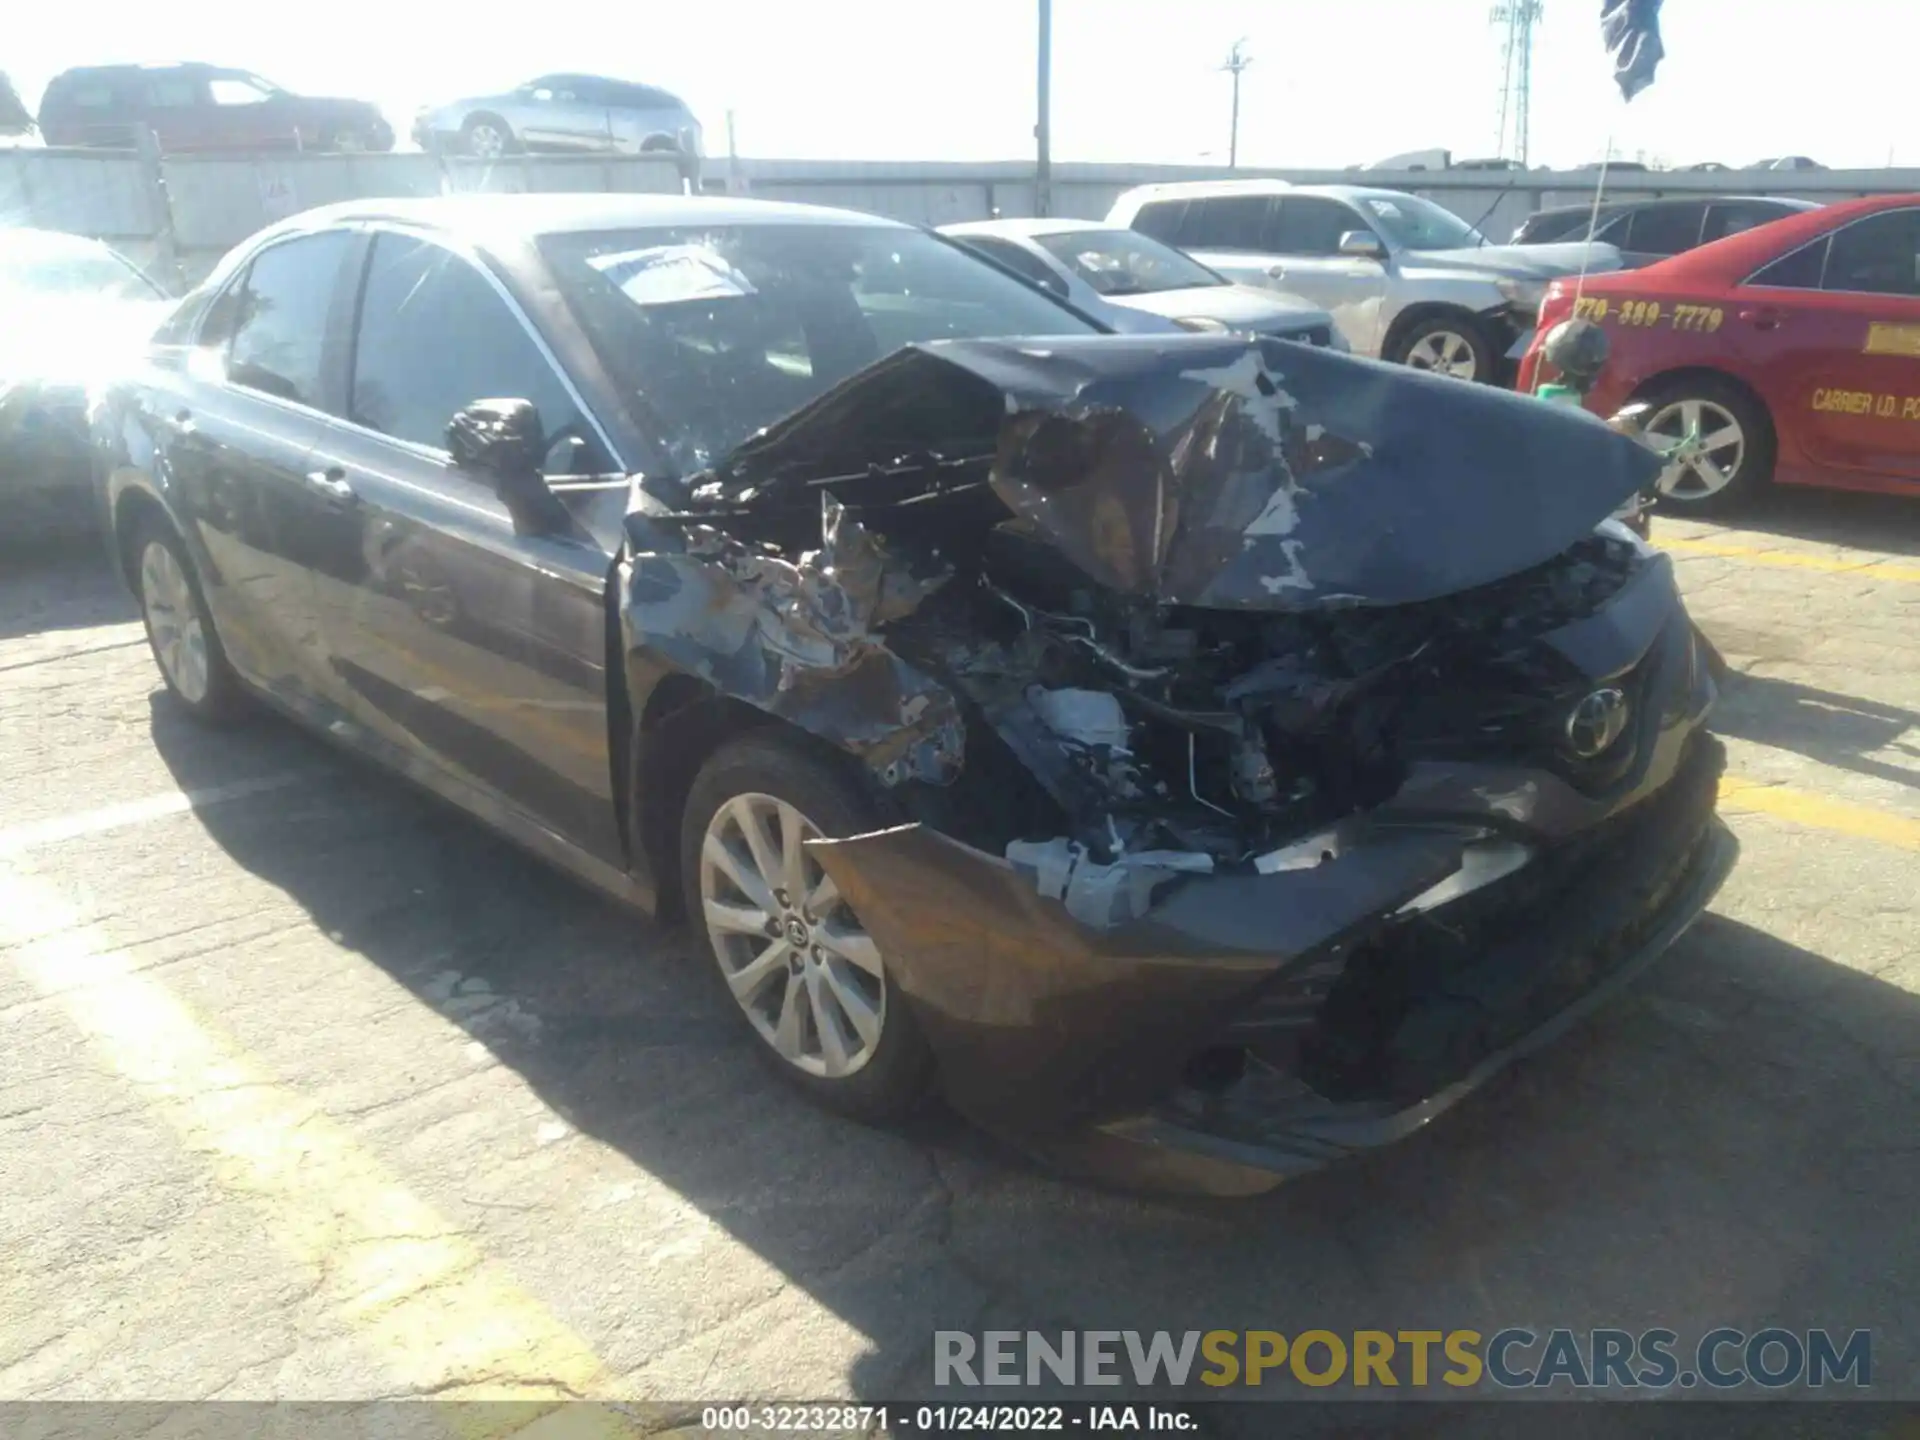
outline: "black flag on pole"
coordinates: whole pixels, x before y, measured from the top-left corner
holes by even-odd
[[[1657,66],[1664,55],[1658,24],[1662,0],[1602,0],[1602,28],[1604,42],[1614,61],[1615,77],[1625,99],[1629,101],[1652,83]]]

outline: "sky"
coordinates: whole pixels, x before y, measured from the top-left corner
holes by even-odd
[[[33,6],[9,19],[0,61],[31,105],[50,76],[73,64],[194,59],[250,69],[295,92],[356,95],[378,102],[404,135],[418,105],[507,87],[547,70],[590,71],[658,84],[679,92],[704,123],[709,154],[725,154],[730,111],[740,155],[767,159],[1022,160],[1034,154],[1036,0],[698,0],[698,4],[551,0],[481,21],[414,0],[339,0],[300,10],[227,0],[75,0],[74,6]],[[1501,44],[1488,18],[1491,0],[1054,0],[1053,151],[1056,161],[1226,163],[1231,83],[1220,67],[1236,39],[1254,59],[1242,80],[1240,163],[1251,166],[1343,168],[1412,149],[1449,148],[1458,158],[1495,153]],[[1619,99],[1598,34],[1599,0],[1546,0],[1535,51],[1532,163],[1565,167],[1614,155],[1677,164],[1803,153],[1834,167],[1920,165],[1920,129],[1912,104],[1912,56],[1920,51],[1920,5],[1911,0],[1828,0],[1802,7],[1792,34],[1780,20],[1786,0],[1666,0],[1663,28],[1668,54],[1655,85],[1628,106]]]

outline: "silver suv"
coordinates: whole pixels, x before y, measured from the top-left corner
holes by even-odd
[[[456,152],[487,159],[518,152],[633,154],[660,153],[677,157],[684,174],[695,175],[702,150],[702,128],[680,98],[656,87],[582,74],[556,74],[539,77],[503,94],[465,98],[421,110],[414,121],[413,137],[424,149]]]
[[[1353,186],[1298,187],[1274,180],[1161,183],[1129,190],[1115,203],[1106,219],[1171,243],[1231,279],[1288,291],[1328,310],[1357,353],[1480,382],[1500,382],[1531,341],[1535,316],[1550,280],[1579,272],[1584,258],[1590,274],[1620,269],[1621,255],[1612,245],[1578,243],[1521,247],[1493,245],[1467,222],[1431,201],[1401,192]]]

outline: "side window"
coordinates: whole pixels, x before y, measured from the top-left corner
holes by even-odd
[[[1792,212],[1787,210],[1746,202],[1716,203],[1709,206],[1702,234],[1702,244],[1707,243],[1769,223]]]
[[[1011,270],[1023,278],[1056,294],[1063,295],[1068,291],[1065,283],[1039,259],[1021,247],[1002,238],[977,236],[954,237],[964,246],[972,249]]]
[[[1282,254],[1308,256],[1333,256],[1338,254],[1340,237],[1347,231],[1371,229],[1357,213],[1337,201],[1313,197],[1283,197],[1277,202],[1277,214],[1267,227],[1267,237],[1261,247]]]
[[[1632,213],[1623,249],[1665,256],[1678,254],[1695,247],[1699,242],[1704,217],[1703,207],[1697,204],[1651,206]]]
[[[1746,283],[1755,286],[1812,290],[1820,288],[1830,241],[1824,237],[1784,256],[1755,273]]]
[[[305,405],[323,407],[322,372],[328,317],[354,237],[343,231],[328,231],[275,244],[256,255],[244,276],[216,304],[202,338],[216,344],[222,333],[231,334],[227,356],[227,378],[231,383]]]
[[[1274,201],[1267,195],[1234,195],[1212,197],[1191,201],[1181,231],[1180,245],[1184,248],[1258,251],[1262,248],[1268,213]]]
[[[1829,291],[1857,292],[1915,297],[1920,295],[1920,210],[1902,210],[1875,215],[1834,232],[1822,287]]]
[[[270,98],[267,92],[246,79],[230,78],[215,78],[209,82],[209,90],[213,104],[221,106],[247,105],[263,103]]]
[[[1179,245],[1182,227],[1189,208],[1189,202],[1184,200],[1151,201],[1140,206],[1130,228],[1166,243]]]
[[[200,102],[200,91],[196,82],[183,76],[173,75],[159,75],[150,78],[146,84],[148,105],[156,109],[174,109],[191,108]]]
[[[532,402],[553,445],[546,472],[551,475],[590,474],[604,470],[608,463],[554,368],[497,291],[467,260],[438,246],[406,236],[382,232],[374,241],[363,290],[355,342],[349,419],[397,439],[444,451],[446,426],[458,410],[479,399],[514,398]]]
[[[105,111],[114,108],[115,98],[113,87],[107,81],[91,81],[72,86],[66,93],[66,102],[74,108],[91,111]]]

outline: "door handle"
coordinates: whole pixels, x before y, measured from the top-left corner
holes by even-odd
[[[1786,320],[1786,312],[1771,306],[1760,306],[1744,309],[1739,312],[1739,318],[1762,330],[1772,330],[1777,328]]]
[[[355,503],[358,497],[352,485],[341,468],[336,466],[306,474],[306,483],[333,507],[345,509]]]

